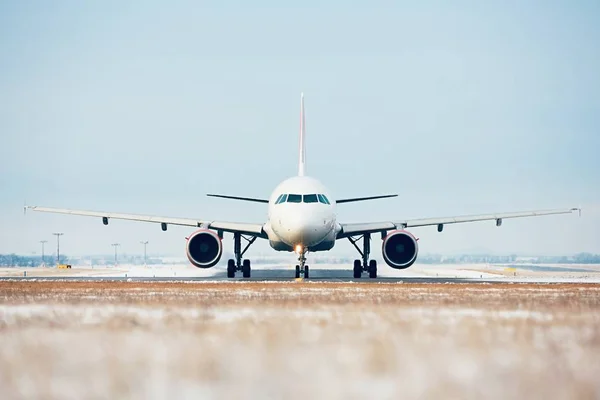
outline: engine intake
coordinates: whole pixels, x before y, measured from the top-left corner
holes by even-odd
[[[221,257],[223,249],[221,240],[218,235],[218,234],[209,230],[203,229],[195,232],[187,238],[186,253],[189,260],[194,266],[201,268],[209,268],[217,264]]]
[[[397,269],[404,269],[410,267],[416,260],[418,252],[418,244],[416,238],[410,233],[406,231],[393,231],[384,238],[382,246],[382,254],[385,261],[390,267]]]

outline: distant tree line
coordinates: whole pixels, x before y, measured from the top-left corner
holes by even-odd
[[[543,256],[521,257],[514,254],[502,256],[486,255],[460,255],[454,256],[432,255],[427,255],[419,256],[418,262],[425,264],[452,264],[475,263],[497,263],[501,264],[510,263],[516,263],[523,261],[534,264],[600,264],[600,254],[583,253],[579,253],[571,256]]]
[[[427,264],[456,264],[479,263],[490,263],[499,264],[525,262],[532,264],[600,264],[600,254],[584,253],[580,253],[570,256],[548,256],[520,257],[514,254],[502,256],[488,255],[466,255],[448,256],[432,254],[419,255],[418,263]],[[36,267],[42,265],[42,258],[38,255],[25,256],[14,254],[0,254],[0,266],[7,267]],[[97,256],[71,257],[61,254],[61,263],[77,265],[114,265],[114,256]],[[129,264],[144,265],[144,256],[123,254],[118,256],[118,264]],[[318,262],[352,264],[353,257],[320,257]],[[257,263],[290,262],[289,254],[288,256],[263,258],[258,257],[253,261]],[[164,263],[161,257],[147,257],[146,264],[151,265],[159,265]],[[44,257],[45,265],[56,265],[56,256],[51,254]],[[225,252],[222,258],[222,263],[234,256]]]
[[[549,257],[537,257],[539,263],[562,263],[569,264],[567,263],[582,264],[600,264],[600,254],[580,253],[573,256]]]
[[[13,254],[0,254],[0,266],[17,267],[36,267],[42,264],[42,256],[25,256]],[[56,258],[49,255],[44,257],[44,260],[47,265],[52,265],[56,264]],[[70,261],[68,256],[61,254],[61,263],[69,263]]]
[[[14,254],[0,254],[0,266],[9,267],[37,267],[42,265],[42,257],[38,255],[25,256],[20,255]],[[114,265],[114,255],[98,256],[70,257],[61,253],[60,258],[61,264],[86,265]],[[129,264],[144,265],[144,256],[135,256],[123,254],[118,256],[118,264]],[[56,255],[49,254],[44,257],[45,265],[57,265]],[[158,265],[164,263],[160,257],[148,257],[146,261],[147,265]]]

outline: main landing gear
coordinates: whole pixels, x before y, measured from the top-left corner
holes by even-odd
[[[300,278],[301,274],[302,275],[307,279],[309,278],[309,266],[305,265],[306,261],[306,249],[302,249],[298,256],[299,265],[296,265],[295,270],[295,278]]]
[[[251,274],[251,264],[250,260],[246,259],[242,260],[243,255],[248,249],[252,243],[256,240],[257,236],[245,236],[240,233],[234,233],[234,253],[235,259],[229,259],[227,267],[227,278],[234,278],[236,271],[242,271],[242,276],[245,278],[250,278]],[[242,238],[248,242],[243,250],[241,248],[241,240]]]
[[[370,278],[377,278],[377,264],[376,260],[369,260],[370,250],[370,246],[371,234],[365,234],[356,238],[352,237],[348,237],[349,240],[361,255],[362,260],[358,259],[354,260],[353,273],[354,278],[361,278],[363,272],[368,272]],[[356,243],[362,238],[363,244],[363,249],[361,250]]]

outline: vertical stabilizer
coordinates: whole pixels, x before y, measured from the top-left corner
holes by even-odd
[[[298,176],[304,176],[305,172],[305,122],[304,101],[304,97],[302,92],[301,95],[301,100],[300,123],[299,146],[299,159]]]

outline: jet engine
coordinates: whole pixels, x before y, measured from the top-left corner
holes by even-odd
[[[405,269],[411,266],[416,260],[418,252],[418,245],[417,240],[411,233],[401,230],[390,232],[384,239],[382,245],[382,254],[385,261],[390,267],[397,269]]]
[[[201,268],[209,268],[217,264],[221,257],[223,249],[221,240],[217,233],[206,229],[202,229],[195,232],[187,238],[186,253],[189,260],[194,266]]]

